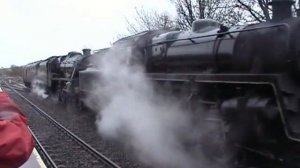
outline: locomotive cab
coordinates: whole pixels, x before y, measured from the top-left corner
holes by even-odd
[[[67,56],[60,64],[60,71],[62,71],[64,75],[65,78],[71,78],[72,76],[72,74],[75,67],[76,69],[77,64],[82,58],[82,54],[77,52],[70,52],[70,54],[69,52]]]

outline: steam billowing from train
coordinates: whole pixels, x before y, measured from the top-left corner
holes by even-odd
[[[157,92],[150,80],[146,77],[142,67],[139,65],[131,65],[124,63],[132,57],[131,48],[128,44],[123,44],[111,48],[105,55],[100,57],[99,63],[101,68],[101,79],[94,87],[96,91],[101,109],[98,119],[96,123],[100,134],[107,138],[118,140],[130,150],[133,150],[136,156],[144,163],[158,167],[172,167],[176,168],[187,167],[196,167],[208,165],[213,168],[214,163],[209,163],[202,155],[201,149],[196,147],[192,143],[193,152],[188,150],[188,146],[185,142],[197,139],[213,128],[203,127],[200,130],[196,125],[191,126],[189,112],[181,107],[181,99],[175,99]],[[94,95],[89,101],[89,96],[86,102],[96,100]]]
[[[43,98],[44,99],[45,99],[50,95],[46,94],[45,81],[41,79],[44,79],[46,75],[42,72],[38,72],[36,77],[33,80],[31,86],[31,92],[39,97]]]

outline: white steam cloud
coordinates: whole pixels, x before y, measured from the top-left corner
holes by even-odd
[[[39,97],[43,98],[44,99],[45,99],[50,95],[46,94],[46,88],[45,90],[46,82],[42,79],[46,78],[46,75],[44,73],[38,72],[37,76],[32,80],[31,87],[31,92],[38,96]]]
[[[204,158],[200,148],[193,144],[187,144],[184,142],[194,139],[194,143],[200,137],[211,130],[209,127],[198,131],[197,126],[191,124],[191,119],[188,112],[182,108],[180,101],[158,93],[151,82],[145,75],[142,67],[135,65],[130,66],[127,63],[131,56],[131,47],[123,45],[112,48],[106,55],[101,56],[100,65],[101,73],[100,80],[95,87],[95,92],[98,96],[97,100],[101,107],[98,119],[96,123],[99,131],[103,136],[117,140],[126,145],[126,147],[133,151],[142,162],[149,165],[157,167],[187,168],[206,167],[216,167],[216,165]],[[95,95],[89,98],[95,100]],[[87,102],[90,101],[88,97]]]

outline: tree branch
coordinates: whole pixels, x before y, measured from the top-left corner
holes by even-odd
[[[262,20],[257,16],[252,8],[246,4],[241,1],[242,0],[237,0],[239,4],[240,4],[248,10],[246,11],[249,11],[252,16],[259,22],[262,22]]]

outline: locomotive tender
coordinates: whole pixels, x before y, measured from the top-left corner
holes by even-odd
[[[200,106],[206,108],[208,112],[217,109],[227,128],[225,133],[228,146],[237,150],[239,155],[239,162],[251,165],[267,165],[275,163],[289,167],[296,167],[300,165],[300,34],[300,19],[292,17],[291,7],[294,2],[290,0],[273,0],[271,4],[273,9],[273,19],[269,22],[234,27],[228,28],[213,20],[203,20],[195,21],[191,31],[148,31],[118,40],[114,45],[115,46],[124,42],[131,43],[131,49],[134,56],[131,61],[143,64],[148,77],[159,83],[169,83],[188,87],[189,100],[194,107]],[[65,56],[53,57],[24,66],[23,81],[28,87],[36,75],[40,72],[44,74],[42,78],[49,91],[59,91],[61,101],[70,98],[74,98],[78,101],[89,92],[88,79],[96,77],[99,71],[86,69],[91,66],[95,57],[103,55],[110,49],[104,49],[93,55],[88,50],[84,50],[84,54],[73,52]]]

